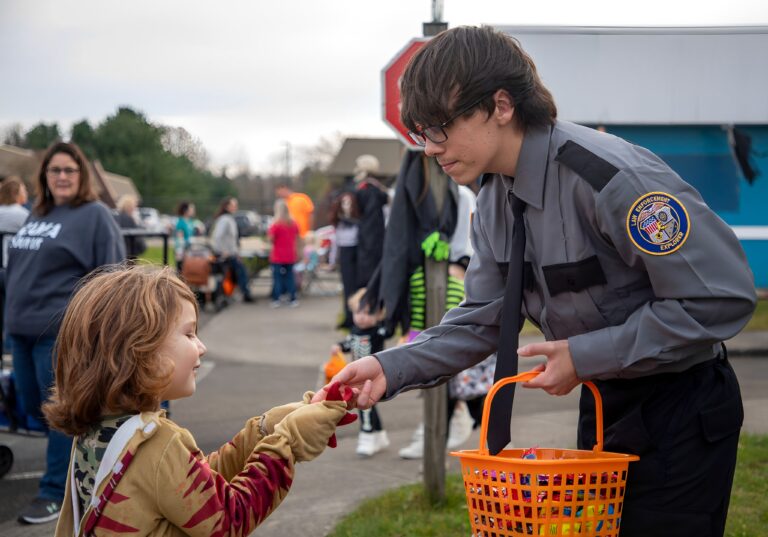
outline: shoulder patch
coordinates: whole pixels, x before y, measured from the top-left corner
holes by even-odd
[[[627,232],[633,244],[643,252],[653,255],[668,255],[678,250],[686,241],[690,232],[690,220],[686,209],[678,199],[664,192],[649,192],[636,200],[629,209],[626,222]]]
[[[617,173],[619,169],[572,140],[568,140],[561,146],[558,149],[557,155],[554,160],[566,166],[572,170],[591,185],[595,191],[600,192]]]

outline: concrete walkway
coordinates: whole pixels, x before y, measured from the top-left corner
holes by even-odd
[[[271,309],[266,299],[262,298],[254,305],[236,304],[212,317],[207,316],[200,336],[210,350],[207,359],[214,367],[200,383],[199,394],[176,405],[174,419],[192,430],[204,451],[227,440],[215,432],[228,429],[209,411],[212,405],[234,409],[245,415],[260,392],[272,405],[296,399],[303,389],[312,389],[316,383],[320,365],[326,358],[330,344],[341,338],[341,334],[333,330],[341,300],[336,296],[311,296],[302,298],[300,307]],[[379,406],[391,443],[390,448],[365,461],[354,456],[357,425],[339,429],[339,448],[325,452],[318,460],[298,466],[293,487],[285,502],[253,534],[261,536],[323,537],[362,501],[394,487],[421,480],[420,462],[398,459],[397,450],[409,443],[412,432],[421,419],[422,403],[416,392],[410,392]],[[562,397],[551,397],[540,391],[518,391],[513,420],[513,444],[520,446],[574,446],[577,409],[577,393]],[[745,431],[768,434],[768,333],[746,333],[728,343],[742,387],[746,412]],[[0,534],[7,537],[52,535],[54,525],[21,526],[13,522],[0,523]],[[463,448],[477,448],[479,438],[476,430]],[[245,375],[258,379],[240,386],[236,380]],[[449,471],[458,471],[458,461],[448,456]],[[258,288],[256,295],[262,297],[266,295],[264,288]]]

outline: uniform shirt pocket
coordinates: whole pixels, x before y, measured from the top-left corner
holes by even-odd
[[[559,339],[602,328],[608,324],[598,306],[607,279],[596,255],[579,261],[542,266],[544,284],[548,292],[547,309],[547,318],[550,326],[557,329],[553,331]],[[596,292],[597,298],[591,295]]]
[[[542,269],[546,283],[550,296],[555,296],[561,293],[568,292],[576,293],[593,286],[598,285],[603,285],[607,283],[604,273],[597,257],[593,256],[576,262],[543,266]]]

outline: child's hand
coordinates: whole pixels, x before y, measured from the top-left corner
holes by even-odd
[[[265,436],[272,434],[276,425],[286,417],[287,415],[303,406],[309,404],[315,392],[308,391],[304,393],[302,402],[295,402],[273,408],[262,415],[260,426],[262,435]]]
[[[280,422],[275,427],[275,433],[280,435],[287,439],[296,462],[310,461],[320,455],[334,433],[337,425],[346,415],[346,403],[342,401],[326,401],[319,403],[307,404],[290,413]]]
[[[332,344],[334,345],[331,345],[330,352],[332,355],[342,353],[342,349],[340,345],[336,344]]]

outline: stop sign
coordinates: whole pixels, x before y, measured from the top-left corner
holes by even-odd
[[[409,59],[429,40],[425,38],[417,38],[412,40],[402,49],[397,53],[382,71],[382,105],[383,119],[405,144],[413,148],[419,148],[408,135],[408,130],[402,123],[400,119],[401,98],[400,93],[401,78]]]

